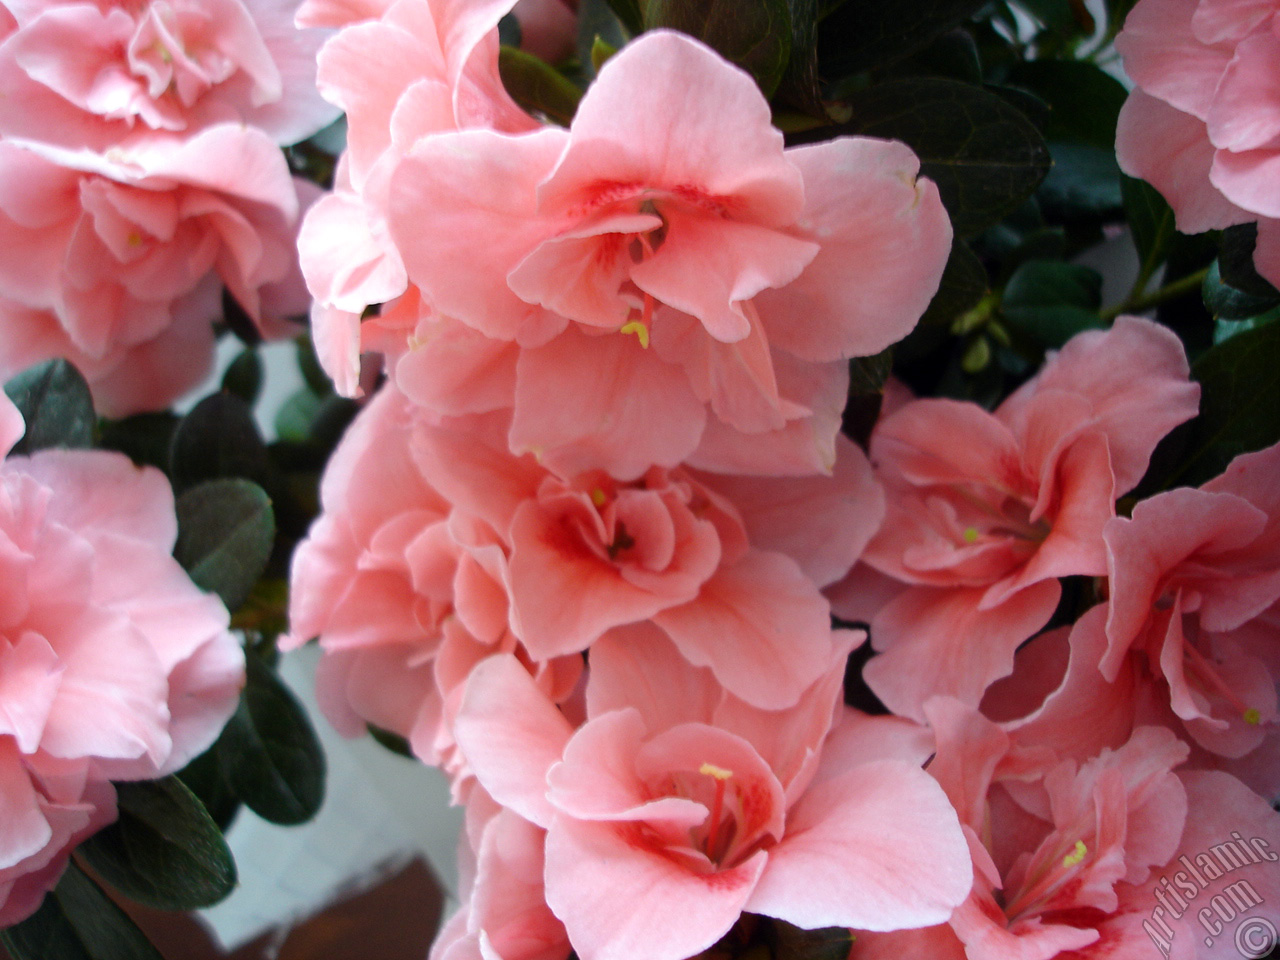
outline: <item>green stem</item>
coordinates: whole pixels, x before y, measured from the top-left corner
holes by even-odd
[[[1208,267],[1183,277],[1145,295],[1132,294],[1120,304],[1101,312],[1102,319],[1111,320],[1124,313],[1140,313],[1167,301],[1199,288],[1202,284],[1208,272]]]

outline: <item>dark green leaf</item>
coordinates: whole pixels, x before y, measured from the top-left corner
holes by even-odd
[[[118,421],[102,421],[98,446],[124,453],[139,464],[153,466],[167,471],[170,464],[170,453],[173,435],[180,419],[170,411],[138,414]]]
[[[196,405],[180,423],[174,433],[170,461],[170,472],[175,488],[182,489],[204,480],[233,477],[240,477],[262,482],[268,470],[267,452],[249,407],[242,399],[229,393],[220,392],[206,398]]]
[[[569,126],[583,93],[565,76],[536,56],[509,46],[501,46],[499,57],[499,68],[504,87],[518,105],[530,112],[541,115],[561,125]]]
[[[963,241],[955,239],[937,291],[921,319],[921,324],[949,324],[958,316],[976,306],[989,289],[986,271],[979,259]]]
[[[1148,273],[1160,264],[1165,258],[1169,243],[1175,233],[1174,214],[1166,201],[1156,190],[1144,181],[1122,175],[1121,186],[1124,209],[1141,264]]]
[[[597,38],[616,49],[620,49],[632,35],[639,33],[642,27],[638,12],[634,22],[626,21],[620,17],[609,0],[577,0],[577,54],[584,73],[584,79],[591,79],[595,74],[591,67],[591,51],[595,46]],[[629,0],[621,0],[624,6],[629,5]]]
[[[244,350],[234,359],[225,372],[222,381],[222,389],[238,397],[251,406],[257,402],[263,385],[263,368],[261,360],[256,350],[250,348]]]
[[[263,342],[263,336],[257,325],[248,313],[230,291],[224,288],[222,295],[223,319],[227,326],[241,342],[248,346],[257,346]]]
[[[921,173],[936,182],[958,236],[971,237],[1018,207],[1036,188],[1050,167],[1050,157],[1043,139],[1027,119],[998,96],[963,83],[940,79],[890,81],[861,92],[849,100],[854,113],[846,131],[906,142],[921,159]]]
[[[1280,297],[1275,287],[1257,273],[1253,261],[1257,232],[1257,223],[1248,223],[1223,230],[1219,260],[1221,275],[1224,281],[1236,289],[1254,296],[1266,298]]]
[[[977,85],[982,83],[982,64],[974,38],[966,29],[955,28],[939,36],[928,46],[897,62],[888,69],[889,75],[895,77],[913,77],[926,76],[947,78]]]
[[[937,37],[958,25],[984,5],[985,0],[861,0],[843,4],[823,21],[819,39],[820,74],[825,77],[837,78],[882,66],[926,47]]]
[[[609,5],[625,28],[633,34],[639,34],[643,28],[643,14],[641,10],[639,0],[608,0]]]
[[[333,392],[333,385],[328,375],[321,366],[310,337],[304,334],[294,339],[295,350],[299,367],[306,385],[315,393],[322,396]]]
[[[647,0],[644,12],[645,29],[664,27],[681,31],[702,41],[729,60],[751,73],[766,97],[771,97],[782,79],[791,53],[792,35],[791,15],[788,0]]]
[[[186,491],[178,498],[176,504],[179,533],[173,554],[199,587],[217,593],[232,613],[241,607],[264,569],[272,551],[275,529],[271,501],[263,490],[252,482],[239,479],[223,479],[205,482]]]
[[[518,18],[513,13],[507,13],[499,19],[498,27],[500,44],[518,48],[522,43],[522,29]]]
[[[1280,440],[1280,323],[1270,323],[1255,329],[1242,332],[1207,351],[1192,367],[1192,375],[1202,386],[1200,415],[1187,426],[1187,457],[1174,479],[1180,484],[1197,485],[1221,473],[1233,458],[1243,453],[1259,450]]]
[[[1046,212],[1059,214],[1068,218],[1074,215],[1099,216],[1118,213],[1122,205],[1120,180],[1121,174],[1112,149],[1104,149],[1086,144],[1051,142],[1049,148],[1054,164],[1040,187],[1038,195]]]
[[[367,728],[372,738],[387,750],[400,756],[411,759],[415,759],[411,746],[406,738],[396,733],[368,723]]]
[[[241,805],[224,779],[214,748],[211,748],[189,763],[176,775],[197,797],[215,823],[225,834]]]
[[[790,13],[791,35],[789,59],[775,95],[776,102],[815,117],[828,119],[822,100],[818,80],[817,29],[818,11],[818,0],[787,0]]]
[[[35,914],[22,922],[0,932],[0,941],[14,960],[164,960],[127,915],[109,899],[97,884],[72,863],[68,867],[53,892],[47,896]]]
[[[1057,348],[1082,330],[1105,327],[1097,313],[1101,299],[1101,276],[1093,269],[1060,261],[1031,260],[1021,265],[1012,276],[1004,291],[1000,310],[1009,326],[1045,348]]]
[[[236,885],[235,863],[222,834],[197,797],[177,778],[172,776],[157,781],[117,783],[119,819],[83,843],[77,850],[101,878],[135,902],[163,910],[187,910],[210,906],[225,898]]]
[[[1086,144],[1114,153],[1117,116],[1127,96],[1124,86],[1113,77],[1094,65],[1083,61],[1039,60],[1020,63],[1009,72],[1008,83],[1030,90],[1051,108],[1043,131],[1048,141]]]
[[[1046,33],[1056,41],[1059,48],[1064,40],[1090,36],[1096,28],[1096,23],[1083,0],[1019,0],[1018,5],[1031,14],[1044,26]],[[1047,46],[1046,40],[1050,38],[1043,33],[1037,37],[1038,45]]]
[[[1214,338],[1215,345],[1224,342],[1241,333],[1258,328],[1269,323],[1273,323],[1280,318],[1280,306],[1268,312],[1261,315],[1241,320],[1233,320],[1219,319],[1215,321]]]
[[[26,425],[25,435],[13,448],[14,454],[28,454],[46,448],[85,448],[93,446],[95,418],[89,386],[76,368],[65,360],[55,359],[23,371],[5,384],[5,391],[21,412]]]
[[[247,657],[248,679],[239,706],[217,744],[219,760],[228,783],[244,803],[265,820],[282,824],[301,824],[315,815],[324,799],[325,759],[305,712],[285,686],[254,654]]]
[[[891,347],[873,356],[853,358],[849,363],[850,381],[847,401],[842,417],[842,431],[857,443],[865,447],[879,416],[882,405],[884,384],[892,370],[893,360],[893,348]]]
[[[278,438],[283,441],[295,443],[306,443],[311,431],[312,424],[326,399],[319,396],[306,386],[296,391],[288,397],[277,412],[274,425]]]
[[[1271,310],[1280,303],[1280,295],[1272,297],[1259,297],[1237,289],[1222,280],[1219,262],[1215,260],[1204,280],[1202,292],[1204,302],[1216,319],[1235,320],[1243,320],[1259,316]]]
[[[780,920],[772,919],[766,936],[770,946],[770,952],[774,960],[844,960],[848,956],[855,937],[848,929],[837,927],[810,930],[799,928]]]

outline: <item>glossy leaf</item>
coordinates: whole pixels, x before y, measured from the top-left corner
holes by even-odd
[[[1219,260],[1221,277],[1235,289],[1254,296],[1268,298],[1280,297],[1280,291],[1257,273],[1253,263],[1254,250],[1256,245],[1257,223],[1248,223],[1223,230]]]
[[[788,0],[647,0],[644,11],[645,29],[665,27],[681,31],[702,41],[726,58],[749,72],[767,97],[771,97],[781,81],[791,55],[792,37],[791,9]]]
[[[15,376],[5,386],[5,391],[21,412],[26,425],[25,434],[12,449],[14,454],[28,454],[45,448],[87,448],[93,445],[96,418],[88,384],[74,366],[62,359],[55,359],[31,368]]]
[[[175,487],[180,490],[205,480],[240,477],[262,483],[268,471],[267,451],[249,407],[241,398],[224,391],[207,397],[195,406],[179,424],[173,437],[170,461],[170,475]]]
[[[1210,267],[1203,284],[1202,293],[1205,304],[1216,319],[1234,320],[1246,320],[1266,313],[1280,304],[1280,295],[1270,297],[1258,296],[1242,291],[1222,280],[1219,261],[1215,261]]]
[[[153,466],[165,471],[169,468],[172,439],[180,418],[171,412],[141,413],[118,421],[103,421],[97,446],[122,452],[139,464]]]
[[[1020,63],[1009,72],[1008,83],[1031,91],[1049,107],[1043,131],[1048,141],[1086,144],[1114,153],[1117,116],[1127,96],[1126,88],[1117,80],[1093,64],[1082,61],[1039,60]]]
[[[273,672],[252,652],[247,657],[247,683],[238,708],[217,743],[219,761],[228,784],[246,805],[265,820],[281,824],[297,824],[311,819],[320,808],[324,794],[325,763],[322,750],[303,708]]]
[[[1121,187],[1124,210],[1140,262],[1148,272],[1164,260],[1170,242],[1176,232],[1173,211],[1158,191],[1142,180],[1121,176]]]
[[[160,780],[116,784],[120,818],[77,848],[98,876],[132,900],[145,905],[164,910],[187,910],[210,906],[224,899],[236,886],[236,869],[232,855],[219,829],[197,797],[177,777],[168,777]]]
[[[242,606],[270,557],[275,537],[275,525],[271,501],[262,489],[248,480],[223,479],[206,482],[189,489],[179,496],[176,504],[179,532],[173,554],[198,586],[218,594],[230,612],[234,612]]]
[[[264,377],[262,361],[257,351],[252,349],[245,349],[228,365],[221,382],[222,389],[237,396],[251,406],[256,403],[261,393]]]
[[[996,95],[970,85],[943,79],[894,80],[871,88],[849,99],[854,114],[847,131],[906,142],[920,158],[922,174],[935,181],[958,235],[968,238],[1000,220],[1032,194],[1050,168],[1050,158],[1045,142],[1032,124],[1018,111]]]
[[[14,960],[163,960],[160,954],[128,916],[110,900],[97,884],[72,862],[52,893],[46,896],[41,906],[34,915],[16,925],[0,931],[0,941]]]
[[[1105,326],[1097,313],[1101,300],[1101,276],[1093,269],[1060,261],[1033,260],[1020,265],[1006,285],[1001,303],[1001,313],[1010,326],[1045,348],[1057,348],[1082,330]]]
[[[927,46],[937,37],[961,23],[984,5],[985,0],[860,0],[842,4],[822,21],[818,50],[821,75],[838,78],[876,68],[907,56]]]
[[[514,100],[524,109],[536,115],[541,115],[563,126],[569,126],[583,93],[569,79],[538,57],[510,46],[501,46],[499,57],[499,68],[504,87]]]
[[[1200,415],[1187,426],[1183,466],[1173,477],[1178,484],[1197,485],[1221,473],[1236,455],[1262,449],[1280,441],[1280,323],[1273,322],[1238,334],[1210,349],[1193,364],[1192,375],[1202,386]]]

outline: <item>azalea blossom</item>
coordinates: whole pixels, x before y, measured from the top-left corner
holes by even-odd
[[[1107,573],[1102,530],[1114,513],[1115,499],[1139,483],[1155,444],[1169,429],[1197,413],[1198,386],[1190,382],[1181,344],[1168,329],[1138,318],[1119,318],[1111,330],[1079,334],[992,414],[974,404],[940,399],[917,400],[903,406],[876,425],[870,455],[889,496],[886,520],[862,558],[878,575],[870,588],[887,599],[872,616],[872,644],[882,652],[863,671],[874,692],[894,711],[918,719],[929,696],[946,693],[976,707],[988,685],[1012,670],[1014,650],[1047,622],[1061,595],[1058,577]],[[836,612],[855,617],[865,611],[864,575],[858,572],[834,591]]]
[[[798,474],[829,471],[847,382],[845,358],[877,352],[910,331],[935,290],[949,250],[950,226],[932,183],[917,178],[918,160],[901,144],[855,137],[787,150],[752,79],[692,38],[655,30],[632,42],[607,62],[583,98],[569,130],[547,128],[521,135],[480,128],[422,137],[391,175],[390,235],[437,328],[458,323],[492,341],[483,354],[509,373],[501,397],[461,394],[453,403],[514,407],[509,443],[516,452],[534,451],[562,474],[597,468],[629,481],[653,466],[692,465],[731,472]],[[412,357],[435,337],[415,336],[395,375],[406,394],[432,391],[437,356]],[[745,434],[758,439],[754,448],[731,439]]]
[[[620,628],[592,648],[586,722],[575,731],[510,657],[491,657],[473,671],[457,722],[457,737],[481,784],[499,803],[547,830],[544,875],[547,904],[564,925],[575,952],[586,960],[646,956],[667,960],[689,957],[714,944],[745,911],[772,916],[802,927],[853,926],[885,930],[942,922],[971,883],[967,854],[951,807],[914,760],[894,755],[894,747],[856,736],[824,753],[840,690],[841,668],[852,637],[846,637],[826,671],[796,707],[781,713],[761,711],[724,692],[708,671],[691,668],[652,626]],[[860,723],[851,713],[836,730]]]
[[[0,927],[30,916],[61,875],[74,845],[116,818],[113,780],[151,779],[172,773],[211,745],[238,704],[245,673],[242,649],[228,630],[228,614],[219,599],[196,588],[171,555],[177,532],[171,489],[158,470],[135,467],[126,457],[112,452],[46,450],[27,457],[9,456],[0,467],[0,562],[4,570],[5,595],[0,620],[0,810]],[[0,395],[0,448],[7,452],[23,432],[22,418],[8,398]]]
[[[1270,0],[1245,5],[1226,0],[1141,0],[1129,15],[1115,45],[1136,88],[1122,108],[1117,131],[1117,151],[1121,167],[1128,174],[1146,179],[1164,195],[1176,213],[1178,229],[1191,234],[1257,220],[1258,236],[1254,262],[1260,274],[1280,285],[1280,87],[1275,80],[1275,65],[1280,56],[1280,3]]]

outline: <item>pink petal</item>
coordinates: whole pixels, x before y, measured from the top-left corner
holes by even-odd
[[[956,815],[940,786],[926,773],[901,761],[876,761],[814,786],[789,813],[786,838],[770,851],[770,860],[747,906],[750,911],[776,917],[806,929],[836,926],[878,930],[914,928],[944,921],[968,893],[973,879],[969,852]]]
[[[753,705],[767,709],[780,709],[794,705],[802,693],[826,668],[832,643],[827,602],[794,562],[781,554],[752,549],[742,559],[715,572],[692,602],[656,613],[653,621],[665,630],[691,664],[709,667],[726,689]]]

